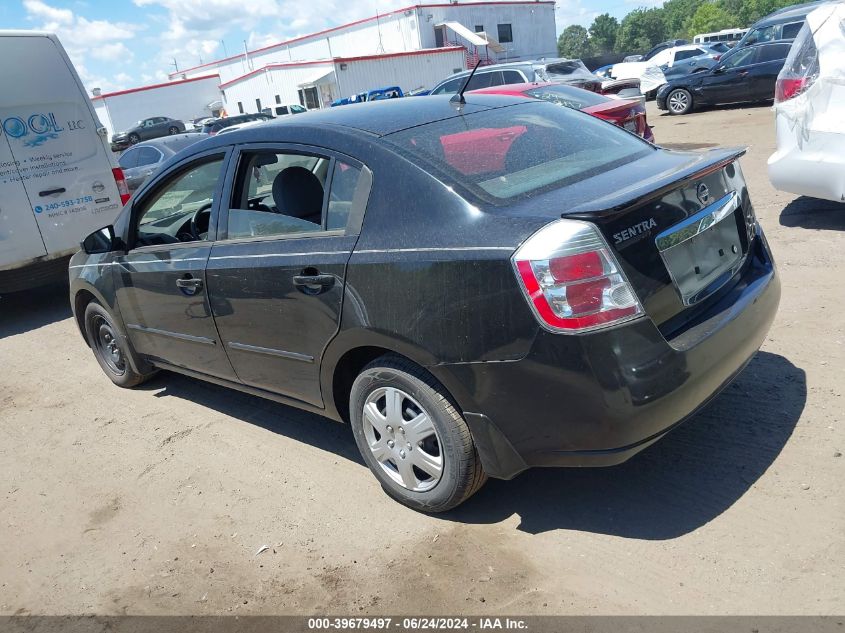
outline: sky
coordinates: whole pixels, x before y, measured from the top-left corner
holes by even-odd
[[[244,40],[251,49],[414,4],[417,0],[367,0],[363,2],[342,0],[0,0],[0,28],[45,30],[57,33],[89,91],[97,86],[105,92],[166,81],[176,62],[181,69],[243,51]],[[558,32],[570,24],[589,26],[595,16],[605,12],[620,18],[634,8],[662,4],[661,0],[557,0],[555,13]]]

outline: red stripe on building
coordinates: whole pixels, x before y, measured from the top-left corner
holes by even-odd
[[[92,101],[106,98],[119,96],[148,90],[173,86],[198,81],[215,78],[219,80],[219,74],[215,74],[194,78],[174,81],[152,85],[122,90],[91,97]]]

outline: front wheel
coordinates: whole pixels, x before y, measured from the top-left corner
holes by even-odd
[[[128,141],[130,145],[134,145],[138,143],[140,140],[140,138],[138,134],[133,133],[128,136]]]
[[[86,308],[84,319],[86,335],[97,361],[105,373],[116,385],[127,388],[136,386],[148,379],[153,374],[143,375],[135,372],[128,361],[127,355],[126,344],[122,339],[109,314],[98,302],[92,301]]]
[[[443,389],[431,376],[409,361],[395,356],[384,356],[365,367],[353,384],[350,397],[351,424],[356,443],[365,461],[384,489],[391,497],[410,508],[427,512],[442,512],[456,507],[477,491],[486,481],[475,446],[466,423]]]
[[[667,96],[667,106],[670,114],[677,115],[683,115],[691,112],[693,105],[692,95],[686,89],[674,89]]]

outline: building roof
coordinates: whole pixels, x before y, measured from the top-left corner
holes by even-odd
[[[177,85],[210,79],[215,79],[219,81],[219,74],[212,74],[204,76],[181,80],[172,81],[164,83],[150,85],[122,90],[109,93],[105,93],[90,97],[92,101],[134,93],[154,89],[171,87]]]
[[[220,85],[220,89],[225,89],[230,86],[268,70],[317,65],[327,65],[393,58],[402,57],[446,53],[465,50],[461,46],[456,46],[431,49],[422,49],[413,51],[368,55],[352,57],[337,57],[319,60],[292,62],[271,63],[230,80]]]
[[[310,34],[279,42],[252,50],[245,51],[247,56],[268,51],[332,33],[390,16],[424,8],[440,8],[471,7],[489,5],[503,6],[512,5],[555,5],[554,0],[488,0],[477,2],[416,4],[327,29]],[[178,71],[169,73],[170,78],[184,73],[196,71],[200,69],[214,67],[222,63],[241,59],[245,54],[237,54]]]

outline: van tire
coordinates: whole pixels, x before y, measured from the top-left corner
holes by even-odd
[[[155,372],[144,375],[140,374],[134,370],[129,359],[128,343],[115,325],[111,316],[102,305],[95,301],[91,301],[86,308],[84,318],[85,331],[86,337],[97,361],[106,375],[118,386],[126,388],[134,387],[148,380]]]

